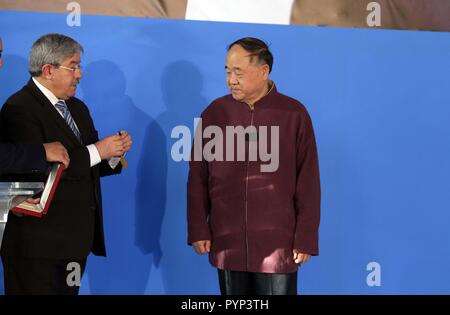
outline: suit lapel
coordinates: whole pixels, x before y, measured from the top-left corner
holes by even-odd
[[[41,106],[46,113],[46,117],[48,117],[51,122],[49,123],[54,123],[57,127],[61,129],[67,137],[77,144],[81,144],[80,143],[64,119],[57,110],[35,84],[31,78],[27,86],[33,95],[38,101]],[[80,128],[79,121],[76,117],[73,117],[78,127]],[[81,135],[83,130],[80,130]]]

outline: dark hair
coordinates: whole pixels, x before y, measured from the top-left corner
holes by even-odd
[[[238,40],[232,43],[228,47],[228,52],[233,46],[238,45],[242,47],[242,48],[250,53],[250,57],[257,57],[258,61],[269,66],[269,73],[271,72],[273,63],[273,56],[269,49],[268,45],[263,41],[259,39],[251,37],[246,37]]]

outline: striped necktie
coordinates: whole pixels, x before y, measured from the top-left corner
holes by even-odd
[[[67,124],[74,134],[79,141],[81,143],[82,143],[80,133],[70,112],[67,106],[63,100],[59,100],[55,105],[61,112]]]

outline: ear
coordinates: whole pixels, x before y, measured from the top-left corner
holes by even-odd
[[[48,64],[44,64],[46,65],[43,65],[41,70],[42,72],[41,76],[46,79],[49,80],[51,80],[53,76],[53,70],[52,65]]]
[[[270,69],[268,64],[263,64],[265,65],[262,65],[260,69],[261,69],[261,73],[263,77],[264,80],[268,80],[269,74]]]

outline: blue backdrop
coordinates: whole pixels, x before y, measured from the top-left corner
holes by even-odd
[[[84,45],[84,74],[78,96],[87,103],[101,137],[125,128],[133,135],[134,146],[128,157],[130,168],[121,175],[102,180],[108,258],[90,257],[80,292],[84,294],[219,294],[215,269],[210,266],[205,256],[198,256],[186,244],[186,196],[187,162],[174,162],[171,157],[171,129],[178,125],[187,125],[193,132],[193,120],[213,99],[227,93],[224,68],[227,44],[243,36],[260,37],[270,43],[275,59],[272,77],[280,91],[303,102],[312,116],[318,144],[323,196],[320,236],[320,255],[304,266],[299,274],[299,292],[305,294],[369,294],[450,293],[450,233],[448,227],[450,219],[450,123],[450,33],[350,29],[222,23],[115,17],[82,16],[80,27],[67,27],[66,15],[4,11],[0,15],[0,32],[4,47],[4,67],[0,72],[0,103],[26,83],[28,53],[33,42],[41,35],[51,32],[65,33]],[[381,286],[368,286],[366,279],[370,261],[381,265]]]

